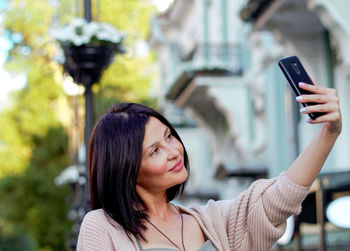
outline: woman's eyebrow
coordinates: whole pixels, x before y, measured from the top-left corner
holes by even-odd
[[[145,152],[146,152],[151,148],[152,148],[160,142],[158,141],[157,141],[153,143],[147,147]],[[164,136],[165,138],[169,129],[168,127],[167,127],[164,132]]]
[[[168,136],[167,135],[167,133],[169,129],[168,126],[164,132],[164,137]]]

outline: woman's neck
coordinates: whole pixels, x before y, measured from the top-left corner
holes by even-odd
[[[166,221],[171,214],[175,212],[173,206],[168,203],[167,199],[166,192],[160,193],[151,193],[144,191],[138,191],[138,193],[144,203],[145,209],[146,209],[146,213],[149,217],[159,219]]]
[[[161,204],[155,205],[157,204],[149,205],[148,206],[146,212],[148,216],[152,219],[163,220],[161,221],[166,221],[170,218],[169,217],[173,215],[174,213],[172,206],[168,203],[166,202]]]

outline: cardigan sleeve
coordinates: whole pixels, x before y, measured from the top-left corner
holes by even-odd
[[[222,222],[229,242],[230,250],[269,250],[273,243],[277,241],[284,233],[286,224],[286,219],[291,215],[298,215],[301,211],[301,204],[308,193],[310,187],[302,187],[290,181],[283,172],[279,177],[272,179],[265,179],[256,181],[244,192],[239,195],[235,201],[226,201],[210,202],[207,206],[213,208],[209,211],[213,212],[214,207],[220,218],[217,222]]]
[[[81,226],[77,244],[77,251],[90,251],[111,250],[115,250],[110,236],[106,228],[105,217],[100,213],[95,211],[91,211],[85,216]]]

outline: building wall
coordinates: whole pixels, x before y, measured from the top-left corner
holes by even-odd
[[[189,189],[198,189],[202,186],[210,185],[207,178],[213,175],[212,171],[206,167],[211,165],[212,161],[210,142],[207,134],[204,129],[200,128],[176,128],[185,146],[188,153],[189,158],[190,162],[190,176]]]
[[[348,125],[350,121],[350,102],[348,98],[350,79],[349,60],[344,56],[335,64],[330,63],[330,50],[339,55],[349,50],[350,46],[338,41],[340,37],[349,38],[350,22],[343,22],[349,18],[343,13],[349,2],[340,0],[329,2],[320,0],[306,1],[303,14],[311,16],[306,21],[301,34],[296,33],[299,29],[293,29],[293,21],[289,20],[288,26],[267,23],[258,29],[251,24],[241,22],[238,13],[247,0],[196,0],[190,1],[176,0],[174,6],[184,5],[183,10],[175,12],[171,7],[158,21],[162,31],[163,41],[151,38],[163,75],[162,81],[165,86],[163,96],[167,95],[174,84],[173,77],[186,56],[197,46],[203,44],[232,44],[239,45],[240,56],[238,60],[242,68],[242,74],[224,78],[214,75],[200,79],[195,77],[190,84],[193,88],[192,92],[186,89],[187,100],[180,102],[183,109],[193,109],[193,103],[196,97],[193,90],[203,90],[203,97],[224,116],[229,126],[227,130],[223,128],[213,131],[212,124],[216,121],[216,116],[200,117],[201,110],[193,111],[194,118],[198,121],[198,129],[182,130],[183,137],[188,145],[189,154],[193,157],[193,176],[189,187],[196,188],[205,185],[218,192],[222,198],[230,198],[246,188],[252,180],[231,178],[222,180],[215,179],[214,175],[220,162],[233,171],[243,165],[257,166],[257,164],[268,167],[268,176],[273,177],[287,169],[299,152],[305,148],[317,131],[320,126],[310,125],[304,122],[309,117],[302,115],[298,118],[293,115],[298,108],[294,96],[276,63],[278,59],[285,56],[296,55],[300,58],[308,72],[313,76],[319,85],[330,87],[334,86],[338,89],[344,124],[343,132],[324,167],[323,172],[350,170],[350,156],[347,152],[350,147],[350,129]],[[331,24],[338,23],[334,30],[327,23]],[[330,43],[328,39],[325,29],[329,29]],[[330,20],[333,14],[338,17]],[[279,16],[278,9],[275,14]],[[207,121],[209,117],[212,121]]]

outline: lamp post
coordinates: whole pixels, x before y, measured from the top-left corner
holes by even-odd
[[[84,138],[86,158],[86,177],[88,181],[89,179],[88,160],[88,151],[89,137],[92,130],[93,125],[94,121],[93,96],[92,89],[91,89],[93,84],[92,79],[88,74],[84,74],[83,81],[83,83],[85,87],[84,98],[85,96],[85,121]],[[91,0],[84,0],[84,17],[89,23],[92,19],[91,14]],[[90,200],[89,185],[88,187],[89,182],[87,182],[85,186],[85,197],[86,205],[87,209],[90,209]]]
[[[91,12],[91,0],[84,0],[84,17],[89,23],[92,19]]]
[[[94,123],[93,95],[92,88],[93,84],[98,82],[104,69],[109,65],[112,60],[114,53],[122,53],[122,49],[115,45],[99,44],[101,45],[85,44],[83,45],[73,45],[63,46],[65,56],[64,69],[73,79],[76,84],[82,84],[85,88],[84,94],[85,104],[85,126],[84,130],[85,158],[77,163],[84,168],[79,169],[79,177],[74,186],[75,199],[73,207],[70,213],[70,218],[74,223],[72,232],[73,236],[68,241],[69,250],[75,250],[77,237],[79,232],[80,226],[84,216],[90,209],[89,177],[88,162],[88,157],[87,159],[89,139]],[[84,17],[87,22],[91,22],[91,0],[84,0]]]

